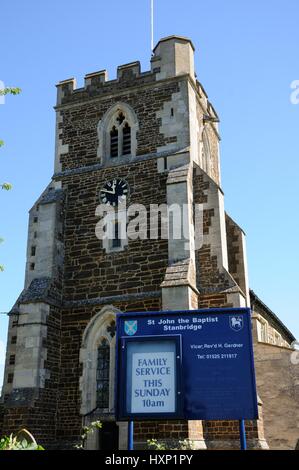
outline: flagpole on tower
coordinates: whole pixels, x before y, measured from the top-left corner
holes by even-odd
[[[154,44],[154,0],[150,0],[151,2],[151,50],[153,54]]]

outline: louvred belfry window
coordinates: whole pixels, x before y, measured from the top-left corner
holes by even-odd
[[[118,157],[118,131],[114,125],[110,133],[110,151],[111,157]]]
[[[112,164],[119,164],[121,160],[126,161],[133,159],[138,153],[138,139],[139,125],[137,115],[132,107],[128,103],[122,102],[117,102],[108,109],[101,118],[97,125],[98,142],[97,155],[98,159],[104,164],[104,166]]]
[[[110,363],[110,347],[109,342],[105,339],[103,339],[98,348],[97,374],[97,381],[96,379],[97,387],[97,407],[102,408],[109,408],[109,385]]]
[[[123,128],[123,155],[126,155],[131,153],[131,129],[127,122]]]
[[[131,128],[126,117],[123,112],[119,111],[114,117],[110,131],[110,155],[112,158],[119,157],[126,155],[130,155],[132,150],[131,147]]]

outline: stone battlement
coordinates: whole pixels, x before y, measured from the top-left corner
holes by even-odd
[[[115,92],[112,87],[123,88],[155,82],[188,74],[193,81],[200,97],[208,107],[208,97],[203,87],[196,79],[194,68],[194,47],[191,41],[187,38],[179,36],[170,36],[160,40],[155,47],[151,59],[151,70],[143,72],[141,70],[140,62],[136,61],[118,66],[116,79],[109,80],[107,70],[102,70],[86,74],[84,78],[84,87],[76,88],[76,78],[71,78],[61,81],[57,85],[57,105],[65,104],[80,99],[90,97],[103,93],[104,94]]]
[[[106,69],[86,74],[84,78],[84,87],[77,88],[76,83],[76,78],[73,77],[59,82],[56,86],[57,88],[57,106],[68,104],[101,95],[106,96],[127,88],[144,85],[153,84],[160,80],[173,77],[165,77],[161,78],[161,67],[152,66],[152,70],[141,72],[141,68],[139,60],[127,64],[121,65],[117,67],[117,79],[108,80],[108,73]],[[192,77],[200,101],[210,117],[218,120],[218,115],[214,108],[208,99],[208,96],[202,84],[194,77]],[[160,60],[160,57],[153,56],[151,62],[155,64],[156,60]],[[186,72],[179,75],[185,75],[189,73]]]

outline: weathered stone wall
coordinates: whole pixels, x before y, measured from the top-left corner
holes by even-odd
[[[227,271],[227,255],[226,232],[222,228],[223,223],[221,219],[224,215],[217,194],[220,193],[220,189],[211,178],[198,168],[195,168],[193,177],[194,199],[194,203],[203,205],[203,245],[196,253],[197,283],[198,290],[203,294],[219,293],[235,286],[236,283]]]
[[[299,365],[292,364],[291,359],[292,350],[268,344],[259,343],[255,343],[254,347],[255,355],[256,380],[260,398],[263,402],[265,436],[269,445],[270,449],[281,450],[295,450],[299,437]]]
[[[228,263],[229,271],[232,276],[246,297],[248,307],[250,304],[249,293],[248,274],[247,259],[246,252],[245,239],[245,235],[242,229],[226,214],[226,223],[227,241],[228,259]]]
[[[137,135],[137,156],[154,153],[158,148],[177,141],[175,133],[171,136],[165,136],[160,130],[162,119],[157,119],[157,112],[162,111],[164,103],[171,102],[173,94],[177,94],[180,90],[181,85],[184,81],[174,80],[164,83],[155,83],[155,75],[151,75],[152,85],[138,88],[141,78],[131,81],[107,82],[104,87],[97,89],[97,93],[93,91],[92,100],[88,100],[88,91],[78,91],[62,103],[74,103],[78,106],[68,106],[60,108],[59,137],[63,145],[67,145],[68,153],[61,155],[62,171],[99,163],[97,156],[98,141],[97,128],[99,122],[109,108],[118,102],[124,102],[133,108],[137,117],[139,128]]]
[[[95,216],[95,210],[99,203],[99,192],[106,180],[110,180],[116,177],[127,181],[131,189],[131,194],[127,204],[143,204],[148,210],[150,204],[157,204],[166,203],[166,174],[157,174],[157,160],[149,160],[128,166],[122,166],[70,176],[63,179],[63,187],[67,193],[65,225],[65,246],[64,287],[63,291],[64,301],[84,300],[102,296],[106,297],[116,295],[145,292],[159,290],[168,262],[168,255],[167,240],[130,240],[125,250],[113,253],[106,253],[102,246],[102,241],[97,239],[95,233],[95,227],[100,218]]]

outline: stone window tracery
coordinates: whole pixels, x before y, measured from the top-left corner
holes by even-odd
[[[120,157],[124,155],[131,155],[131,129],[127,119],[125,115],[121,110],[115,116],[111,123],[110,138],[110,158]]]
[[[127,103],[117,103],[108,110],[98,124],[98,137],[99,141],[98,152],[98,158],[104,163],[108,165],[112,162],[117,162],[125,157],[132,157],[136,156],[137,146],[137,139],[138,123],[136,115],[133,109]]]
[[[80,352],[80,362],[82,365],[82,374],[80,379],[81,401],[81,414],[85,416],[93,410],[97,409],[112,412],[114,405],[114,387],[115,365],[115,321],[116,313],[120,312],[112,306],[105,306],[91,319],[84,332]]]

